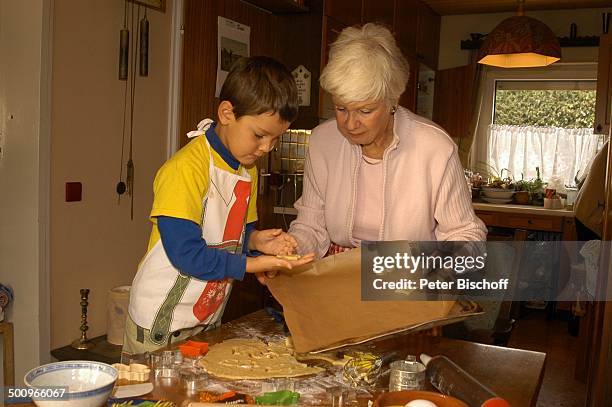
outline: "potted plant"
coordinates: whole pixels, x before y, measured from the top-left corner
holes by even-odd
[[[523,179],[523,174],[521,174],[521,180],[515,181],[515,193],[513,197],[515,201],[515,203],[519,204],[526,205],[530,203],[530,192],[531,186],[529,181]]]
[[[540,177],[540,172],[539,167],[536,167],[536,175],[537,173],[536,179],[530,181],[529,188],[530,195],[531,199],[533,205],[543,206],[544,202],[544,196],[546,184]]]
[[[540,177],[540,172],[539,167],[536,167],[536,173],[537,175],[535,179],[528,180],[524,180],[522,173],[521,176],[521,180],[516,181],[515,186],[516,191],[514,197],[516,203],[519,204],[543,205],[546,184]]]

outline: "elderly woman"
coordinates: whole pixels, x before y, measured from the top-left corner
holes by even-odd
[[[314,252],[318,258],[358,246],[363,241],[400,240],[425,241],[486,241],[486,227],[475,215],[455,145],[447,133],[435,124],[397,105],[409,77],[409,67],[389,30],[381,26],[369,23],[364,26],[345,28],[330,49],[329,60],[320,77],[321,87],[331,94],[335,108],[335,118],[316,127],[312,132],[305,170],[302,197],[294,204],[299,214],[288,231],[298,240],[300,253]]]

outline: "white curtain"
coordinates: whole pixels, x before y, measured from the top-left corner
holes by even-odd
[[[574,178],[578,173],[582,176],[588,168],[592,159],[603,144],[603,138],[593,133],[593,128],[567,128],[501,125],[490,125],[488,129],[488,163],[499,172],[502,169],[507,169],[516,181],[520,179],[522,173],[525,180],[536,178],[536,167],[540,168],[540,176],[545,181],[549,181],[553,177],[561,180],[564,185],[575,185]]]

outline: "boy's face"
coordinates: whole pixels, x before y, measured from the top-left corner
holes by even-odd
[[[242,165],[247,166],[254,164],[256,160],[271,151],[282,134],[287,131],[290,123],[282,120],[278,114],[265,113],[257,115],[246,115],[239,118],[235,119],[232,112],[229,116],[220,112],[220,119],[217,131],[222,143],[228,148],[231,153]]]

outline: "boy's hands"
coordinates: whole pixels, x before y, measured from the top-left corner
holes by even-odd
[[[285,232],[281,229],[269,229],[260,231],[256,230],[251,233],[248,244],[248,250],[256,250],[269,255],[286,255],[294,253],[298,245],[296,240],[290,235]]]
[[[289,260],[268,255],[263,255],[256,257],[248,257],[246,264],[246,273],[265,273],[269,276],[272,276],[272,273],[276,274],[275,272],[285,269],[290,269],[312,262],[314,259],[314,253],[310,253],[303,256],[296,260]]]
[[[246,273],[255,273],[258,280],[261,284],[266,285],[267,278],[273,278],[280,270],[287,269],[291,269],[314,261],[314,252],[303,256],[295,256],[295,259],[287,255],[292,255],[296,252],[297,242],[293,237],[285,232],[281,229],[267,229],[269,230],[254,231],[251,233],[248,244],[248,249],[260,251],[266,255],[247,258],[246,269]]]

